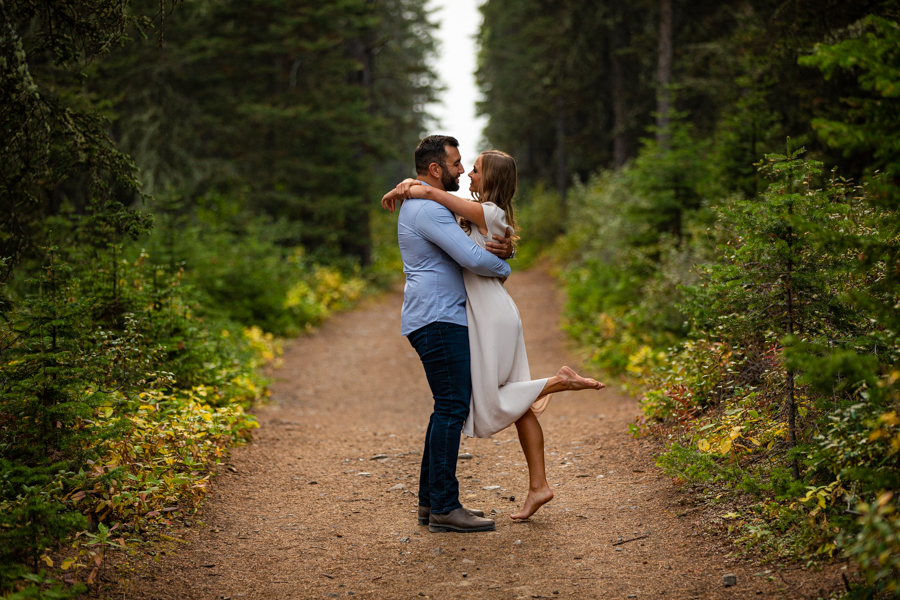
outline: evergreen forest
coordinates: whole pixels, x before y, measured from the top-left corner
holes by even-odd
[[[568,298],[567,327],[603,372],[614,373],[639,398],[643,415],[632,424],[633,434],[659,443],[658,465],[703,503],[728,507],[717,527],[735,537],[736,550],[812,561],[853,560],[861,580],[846,587],[851,598],[900,596],[900,319],[900,7],[894,2],[725,1],[557,2],[488,0],[482,7],[478,76],[490,144],[513,153],[520,167],[523,262],[545,255],[555,259]]]
[[[413,148],[435,125],[429,113],[443,86],[433,67],[437,51],[433,6],[424,0],[0,0],[0,596],[7,600],[90,596],[105,557],[172,526],[173,513],[200,506],[231,447],[245,442],[258,425],[251,409],[267,400],[270,370],[280,362],[281,344],[397,281],[401,269],[392,218],[378,208],[381,194],[410,173]],[[658,447],[657,465],[701,503],[724,507],[718,527],[734,540],[735,553],[759,553],[812,566],[840,561],[852,564],[845,598],[900,598],[900,4],[894,0],[697,0],[483,0],[476,78],[487,123],[482,144],[512,153],[519,168],[517,269],[550,263],[568,297],[564,326],[595,367],[639,399],[641,413],[630,429]]]
[[[268,394],[263,368],[278,362],[279,339],[303,333],[369,290],[378,290],[397,273],[395,242],[383,243],[373,199],[388,174],[407,173],[409,157],[429,119],[425,109],[440,88],[431,69],[434,24],[423,0],[222,1],[4,0],[0,3],[0,438],[0,591],[4,598],[60,598],[79,595],[94,584],[105,553],[168,523],[172,506],[195,506],[209,490],[210,470],[257,425],[248,409]],[[61,544],[74,544],[75,554],[60,563],[48,555]]]

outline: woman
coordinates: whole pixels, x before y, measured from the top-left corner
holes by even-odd
[[[473,395],[469,415],[462,432],[471,437],[487,437],[515,423],[529,470],[529,491],[521,511],[510,516],[515,520],[527,519],[554,496],[545,475],[543,433],[537,418],[548,405],[551,393],[567,390],[602,389],[605,385],[592,379],[582,377],[565,365],[554,377],[531,381],[518,309],[499,279],[480,276],[464,269],[463,274],[467,296],[467,317],[472,366]],[[385,195],[385,201],[419,197],[440,203],[458,216],[462,227],[482,249],[493,234],[506,237],[507,226],[515,230],[512,201],[517,189],[517,174],[514,158],[498,150],[489,150],[479,156],[469,176],[473,201],[466,200],[409,178]]]

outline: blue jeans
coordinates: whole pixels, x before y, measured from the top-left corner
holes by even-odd
[[[419,479],[419,505],[430,507],[431,513],[444,514],[461,507],[459,499],[459,484],[455,474],[462,428],[469,413],[472,384],[468,332],[467,327],[450,323],[434,322],[410,333],[407,337],[421,359],[434,399],[434,407],[427,429]]]

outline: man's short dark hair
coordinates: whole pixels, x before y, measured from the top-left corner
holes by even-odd
[[[415,151],[415,166],[417,174],[427,174],[430,163],[436,163],[442,166],[442,169],[446,167],[446,161],[447,157],[446,146],[450,146],[455,148],[459,146],[458,140],[454,137],[441,135],[431,135],[420,141]]]

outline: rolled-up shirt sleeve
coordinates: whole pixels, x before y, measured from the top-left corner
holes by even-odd
[[[436,245],[446,252],[451,258],[461,266],[479,275],[490,277],[508,277],[511,271],[509,265],[505,261],[486,251],[473,242],[463,231],[456,222],[451,211],[435,203],[430,203],[417,213],[416,227],[423,237]]]

